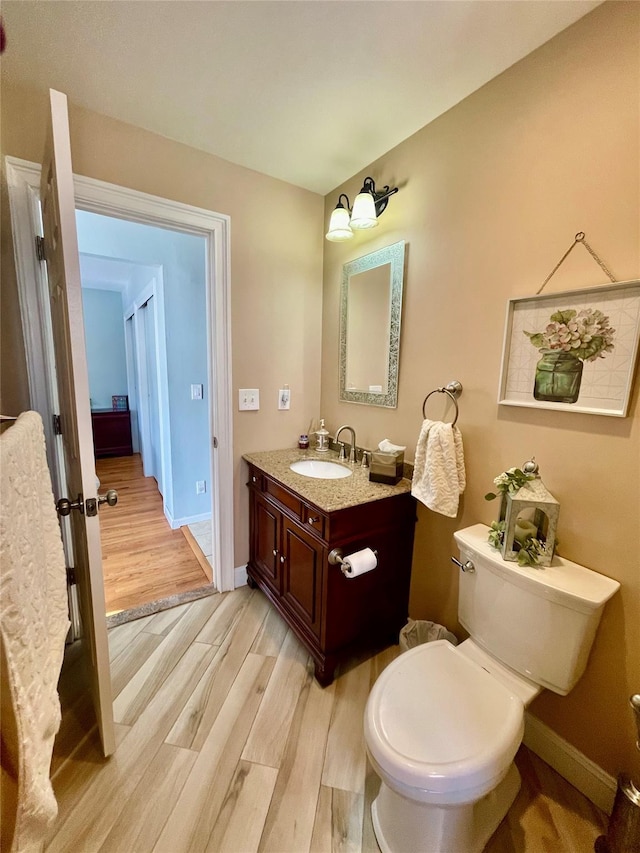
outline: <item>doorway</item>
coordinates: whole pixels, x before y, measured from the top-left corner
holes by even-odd
[[[230,500],[222,501],[220,495],[233,493],[231,382],[229,240],[229,218],[223,215],[91,179],[74,176],[74,192],[77,207],[86,213],[95,213],[199,236],[205,239],[206,289],[206,311],[210,331],[207,360],[208,382],[212,392],[206,405],[209,417],[211,445],[210,496],[216,509],[212,521],[212,544],[214,584],[221,592],[235,587],[233,552],[233,505]],[[40,165],[7,156],[5,160],[9,188],[22,320],[24,328],[32,405],[43,417],[48,448],[56,445],[57,439],[53,425],[54,408],[50,386],[55,377],[51,375],[52,358],[49,343],[43,331],[47,326],[47,308],[40,267],[33,248],[33,232],[37,233]],[[163,407],[160,424],[161,431],[168,418],[168,409]],[[51,459],[52,470],[57,463]]]
[[[211,397],[208,342],[212,338],[206,306],[206,240],[201,236],[77,209],[76,217],[83,300],[85,336],[94,437],[101,420],[126,422],[132,437],[126,442],[106,441],[106,447],[96,441],[97,471],[103,492],[113,488],[121,495],[117,508],[103,517],[101,536],[107,614],[143,607],[159,600],[187,594],[206,586],[212,589],[211,549],[205,554],[188,528],[195,523],[203,527],[212,543],[211,457],[212,436],[207,404]],[[111,412],[118,406],[127,411]]]

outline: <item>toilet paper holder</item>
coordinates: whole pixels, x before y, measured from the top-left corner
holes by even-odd
[[[343,559],[343,551],[339,548],[335,548],[328,554],[328,562],[332,565],[339,565],[343,574],[347,577],[348,573],[349,563]],[[374,555],[377,559],[378,552],[376,550],[372,549]]]

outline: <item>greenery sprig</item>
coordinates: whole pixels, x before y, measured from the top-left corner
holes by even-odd
[[[493,481],[497,488],[497,493],[490,492],[485,495],[485,500],[493,500],[501,494],[513,493],[517,491],[529,481],[535,479],[535,474],[524,473],[520,468],[514,467],[502,473],[497,477]]]
[[[538,538],[530,537],[522,544],[517,554],[517,562],[519,566],[535,566],[539,564],[540,558],[544,555],[545,545]]]
[[[506,521],[492,521],[491,528],[488,534],[488,540],[490,545],[494,548],[498,550],[502,547],[506,525]]]

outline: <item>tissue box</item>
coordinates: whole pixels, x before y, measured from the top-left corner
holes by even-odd
[[[400,451],[390,453],[379,451],[373,451],[371,456],[370,471],[369,477],[370,481],[383,483],[391,485],[397,484],[403,478],[404,452]]]

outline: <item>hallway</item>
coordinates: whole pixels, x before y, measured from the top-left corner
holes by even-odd
[[[144,477],[140,454],[130,456],[96,459],[96,472],[100,482],[101,494],[112,488],[117,490],[119,498],[116,506],[103,508],[100,518],[106,609],[107,615],[130,609],[170,596],[208,586],[210,582],[200,562],[207,562],[201,553],[196,557],[194,537],[188,539],[181,529],[172,530],[164,515],[162,501],[155,479]]]

